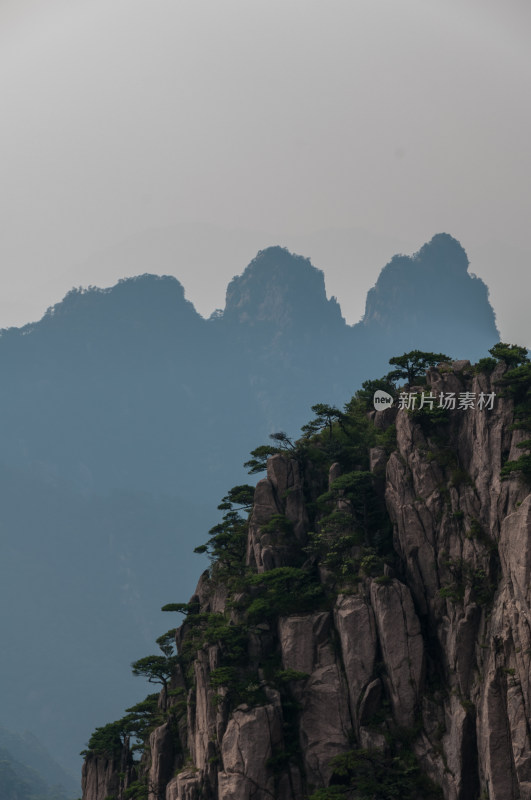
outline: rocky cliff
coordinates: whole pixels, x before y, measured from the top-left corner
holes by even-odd
[[[520,459],[529,421],[530,366],[488,362],[483,369],[462,361],[428,370],[426,386],[410,387],[393,408],[372,413],[357,396],[341,414],[329,415],[321,433],[312,433],[268,459],[267,476],[257,484],[248,520],[243,517],[245,487],[237,487],[224,499],[225,521],[211,532],[212,569],[203,574],[191,602],[179,608],[187,617],[176,633],[178,655],[167,659],[168,681],[148,716],[131,714],[115,724],[112,748],[96,737],[91,740],[83,771],[83,800],[142,798],[153,800],[326,800],[330,798],[444,798],[448,800],[529,800],[531,796],[531,497],[527,472],[509,467]],[[132,763],[128,735],[137,736],[142,760]],[[417,393],[416,408],[397,408],[411,402],[410,394]],[[465,407],[452,408],[451,396]]]

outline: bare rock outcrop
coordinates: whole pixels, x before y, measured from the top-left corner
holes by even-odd
[[[362,700],[362,694],[370,682],[374,674],[374,669],[377,656],[377,644],[376,625],[372,607],[365,597],[356,595],[339,595],[334,610],[335,627],[338,633],[341,649],[341,653],[349,699],[350,711],[353,719],[359,727],[362,710],[360,704]]]
[[[234,712],[225,732],[221,745],[221,752],[223,771],[219,773],[219,800],[269,800],[277,795],[275,786],[276,782],[268,763],[281,748],[283,743],[282,716],[279,700],[276,704],[268,704],[255,709],[237,708]]]
[[[504,482],[499,476],[504,461],[518,458],[517,444],[525,438],[524,431],[512,429],[513,413],[511,400],[500,397],[491,410],[467,409],[451,413],[446,450],[437,446],[410,414],[399,413],[397,420],[397,450],[390,458],[387,470],[386,501],[395,528],[395,545],[403,560],[404,575],[416,606],[430,628],[432,658],[440,658],[448,697],[444,702],[448,729],[442,740],[450,771],[439,770],[446,797],[465,799],[482,786],[490,798],[511,800],[529,795],[529,701],[529,661],[531,516],[529,488],[516,477]],[[465,374],[471,364],[459,362],[451,372],[431,370],[428,377],[432,394],[472,392],[477,397],[495,392],[505,369],[501,363],[491,376]],[[423,756],[437,773],[437,742],[432,740],[433,754]]]
[[[420,693],[423,687],[424,661],[424,649],[419,620],[416,615],[410,593],[406,586],[394,580],[388,585],[371,584],[371,600],[378,631],[378,636],[387,673],[385,680],[389,691],[395,718],[399,725],[405,727],[412,726],[419,708]]]
[[[107,800],[110,796],[119,800],[123,800],[125,792],[136,777],[136,771],[133,765],[127,739],[120,751],[109,757],[103,754],[88,753],[85,757],[82,769],[82,787],[83,799],[94,800]]]
[[[344,674],[332,648],[331,635],[332,616],[327,611],[319,613],[281,618],[279,622],[279,634],[282,662],[285,669],[307,674],[303,687],[296,688],[295,695],[301,706],[299,722],[300,740],[308,781],[314,785],[326,785],[331,776],[330,759],[344,751],[348,744],[348,734],[352,724],[349,713],[348,690]]]
[[[256,487],[252,512],[250,521],[247,554],[247,564],[256,567],[258,572],[292,564],[305,543],[308,526],[308,519],[303,492],[303,482],[298,463],[279,454],[271,457],[268,461],[266,478],[258,482]],[[285,518],[287,525],[282,525],[280,519],[277,530],[274,525],[264,533],[263,528],[275,518]]]

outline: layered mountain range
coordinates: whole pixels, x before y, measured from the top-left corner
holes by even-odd
[[[363,381],[388,371],[388,359],[414,347],[478,359],[499,339],[485,284],[469,273],[465,251],[453,237],[439,233],[413,257],[397,256],[384,268],[368,296],[364,320],[351,327],[344,322],[337,301],[326,297],[323,274],[307,260],[276,246],[260,252],[243,273],[229,284],[225,309],[206,320],[194,311],[177,279],[148,274],[124,280],[110,289],[73,290],[38,322],[1,331],[0,499],[3,547],[0,586],[3,607],[11,609],[4,626],[0,677],[10,689],[3,701],[3,723],[14,730],[33,730],[65,764],[75,767],[77,753],[94,727],[119,712],[136,698],[134,678],[123,677],[128,664],[144,652],[160,627],[160,605],[192,592],[194,571],[207,563],[191,552],[219,517],[215,509],[229,484],[248,480],[241,465],[250,450],[281,428],[296,437],[314,402],[343,406]]]

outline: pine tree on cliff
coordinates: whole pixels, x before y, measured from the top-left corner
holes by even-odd
[[[450,357],[441,353],[424,352],[419,350],[414,350],[390,359],[389,364],[399,367],[386,375],[388,380],[395,381],[406,381],[408,385],[413,385],[426,371],[430,367],[442,362],[447,362],[451,361]]]

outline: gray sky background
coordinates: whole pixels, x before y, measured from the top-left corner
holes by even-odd
[[[472,271],[487,281],[503,339],[531,346],[531,246],[530,242],[531,142],[531,5],[528,0],[151,0],[2,0],[0,7],[1,186],[0,195],[0,327],[35,320],[74,285],[112,285],[118,278],[143,272],[174,274],[184,285],[187,296],[204,316],[223,304],[226,285],[261,248],[277,243],[308,257],[325,272],[328,294],[337,296],[348,322],[356,322],[363,314],[365,294],[394,252],[415,252],[436,232],[446,231],[459,239],[468,252]]]

